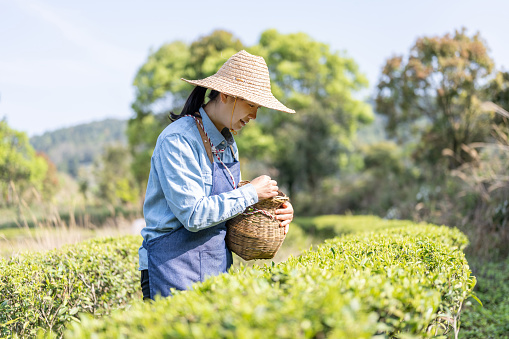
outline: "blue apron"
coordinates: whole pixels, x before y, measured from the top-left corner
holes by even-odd
[[[150,293],[151,300],[158,294],[164,297],[171,295],[170,289],[187,290],[194,282],[203,281],[208,277],[226,273],[232,264],[232,254],[225,244],[226,228],[226,221],[219,224],[197,232],[191,232],[182,226],[162,236],[143,242],[143,247],[147,248],[148,258],[148,266]],[[213,185],[210,196],[230,191],[234,189],[229,173],[221,163],[213,162]],[[240,180],[240,164],[234,157],[234,162],[223,164],[229,168],[237,184]]]

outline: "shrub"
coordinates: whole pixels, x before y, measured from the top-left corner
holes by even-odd
[[[139,276],[137,270],[138,262],[136,253],[140,244],[140,237],[126,236],[119,238],[107,238],[89,241],[44,253],[34,253],[0,260],[0,337],[15,335],[26,336],[35,335],[38,329],[50,330],[56,333],[61,333],[65,324],[72,320],[78,320],[77,312],[85,312],[97,315],[108,314],[112,309],[122,307],[139,293]]]
[[[293,257],[282,263],[250,268],[242,267],[229,275],[221,275],[193,285],[193,291],[177,292],[172,298],[158,299],[153,303],[134,302],[129,310],[114,312],[110,316],[100,319],[85,315],[81,317],[82,324],[73,323],[71,328],[65,333],[67,337],[122,338],[160,337],[183,338],[195,337],[206,338],[246,338],[269,337],[294,338],[370,338],[374,335],[395,336],[414,335],[425,337],[443,333],[443,328],[452,327],[457,332],[459,311],[464,300],[471,295],[475,282],[462,251],[467,243],[466,237],[456,229],[427,225],[415,225],[406,227],[342,237],[328,241],[298,257]]]
[[[413,224],[412,222],[405,220],[384,220],[374,216],[351,216],[329,215],[321,215],[323,216],[309,217],[299,217],[295,218],[293,223],[299,226],[306,233],[322,239],[328,239],[339,235],[377,230]]]

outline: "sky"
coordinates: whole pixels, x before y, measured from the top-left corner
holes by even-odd
[[[354,59],[370,82],[370,88],[361,95],[367,96],[373,93],[382,67],[386,59],[394,55],[406,55],[418,37],[443,35],[465,27],[469,36],[479,31],[486,42],[497,69],[509,71],[509,27],[506,23],[509,4],[506,0],[419,1],[373,0],[346,1],[296,0],[219,1],[91,0],[84,1],[42,0],[0,0],[0,119],[5,118],[10,126],[31,136],[64,127],[109,118],[127,119],[135,115],[129,106],[134,100],[133,79],[138,69],[146,60],[151,50],[156,50],[163,44],[178,40],[190,43],[216,29],[223,29],[231,32],[247,46],[256,44],[261,33],[272,27],[283,33],[305,32],[315,40],[329,44],[333,51],[343,52]]]

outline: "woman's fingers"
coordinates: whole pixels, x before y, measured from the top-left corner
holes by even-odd
[[[280,227],[283,227],[289,225],[291,223],[292,219],[286,219],[280,222]]]
[[[293,219],[294,211],[292,206],[290,202],[285,202],[282,207],[284,207],[275,211],[276,215],[276,219],[281,221],[280,224],[281,227],[285,227],[284,234],[288,234],[287,233],[289,229],[289,225]]]
[[[255,188],[257,192],[259,200],[270,198],[278,195],[278,189],[277,182],[266,175],[262,175],[252,180],[251,183]]]
[[[276,217],[277,220],[282,220],[282,221],[286,220],[290,220],[290,222],[293,218],[293,215],[291,214],[278,214]]]
[[[280,223],[280,227],[284,227],[284,234],[286,235],[288,233],[290,222],[291,224],[291,220],[286,220]]]
[[[289,201],[283,203],[282,208],[277,209],[275,212],[276,214],[281,215],[290,215],[293,219],[293,216],[294,212],[293,207]],[[285,219],[280,219],[283,220]]]
[[[272,196],[276,196],[278,195],[278,191],[279,189],[277,185],[277,182],[274,180],[272,180],[268,183],[273,187],[270,187]]]
[[[278,214],[288,214],[293,215],[293,209],[288,207],[287,208],[277,209],[275,213]]]

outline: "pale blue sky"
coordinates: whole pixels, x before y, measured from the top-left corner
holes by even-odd
[[[308,1],[177,1],[119,1],[7,0],[0,0],[0,118],[5,117],[12,128],[28,132],[30,136],[58,128],[109,117],[130,118],[133,114],[130,108],[133,97],[132,79],[147,57],[150,49],[158,49],[163,43],[178,40],[190,42],[219,28],[231,31],[246,45],[256,44],[261,32],[269,28],[275,28],[283,33],[304,32],[316,40],[330,44],[333,50],[344,51],[356,61],[370,81],[370,90],[366,95],[372,93],[384,61],[393,54],[406,54],[417,37],[440,35],[466,26],[470,35],[479,30],[488,44],[497,67],[509,70],[509,27],[507,20],[509,1],[472,1],[468,0],[458,1]]]

